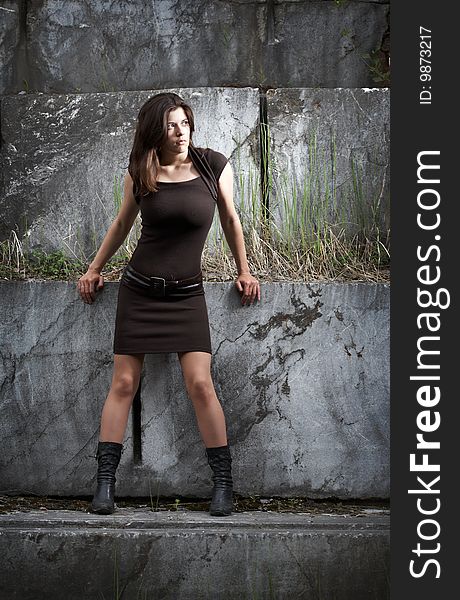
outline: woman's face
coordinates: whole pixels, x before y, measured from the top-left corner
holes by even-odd
[[[181,106],[175,109],[170,111],[168,116],[167,131],[168,136],[166,143],[162,145],[162,150],[169,152],[177,153],[188,152],[188,147],[190,140],[190,125],[184,109]]]

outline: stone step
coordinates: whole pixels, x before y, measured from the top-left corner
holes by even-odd
[[[52,510],[8,513],[0,516],[0,551],[2,558],[0,578],[0,597],[12,600],[71,600],[92,599],[219,600],[304,598],[335,600],[377,600],[389,597],[389,510],[364,509],[358,514],[340,514],[283,513],[247,511],[220,518],[198,511],[151,512],[143,508],[118,508],[113,515],[102,516],[76,511]]]

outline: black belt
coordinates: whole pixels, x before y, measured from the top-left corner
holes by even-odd
[[[202,287],[202,271],[191,277],[179,280],[169,280],[161,277],[151,276],[147,276],[137,271],[128,263],[125,268],[121,280],[122,283],[128,283],[143,290],[152,296],[163,296],[177,293],[182,294],[200,290]]]

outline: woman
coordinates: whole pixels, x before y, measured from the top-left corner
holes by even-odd
[[[114,367],[111,387],[102,411],[100,431],[96,457],[98,462],[97,487],[91,506],[92,513],[107,514],[114,512],[115,474],[120,460],[125,429],[133,398],[138,388],[145,353],[177,352],[189,397],[192,401],[214,483],[210,515],[231,515],[233,485],[231,471],[231,457],[222,407],[216,395],[211,376],[211,345],[208,317],[201,272],[201,256],[217,204],[222,227],[236,262],[238,273],[235,283],[243,305],[260,299],[260,284],[249,272],[241,224],[233,203],[233,171],[225,155],[211,149],[195,148],[192,141],[194,118],[192,110],[176,93],[160,93],[147,100],[139,112],[134,140],[124,184],[124,195],[122,205],[87,272],[79,279],[77,286],[83,301],[90,304],[95,300],[96,291],[103,287],[102,269],[125,240],[139,211],[142,217],[142,232],[135,250],[123,273],[119,287],[114,337]]]

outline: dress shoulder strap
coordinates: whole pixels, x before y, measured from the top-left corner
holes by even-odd
[[[203,151],[194,147],[191,143],[189,146],[189,154],[194,165],[199,172],[208,188],[214,200],[217,201],[218,195],[218,184],[214,173]]]

